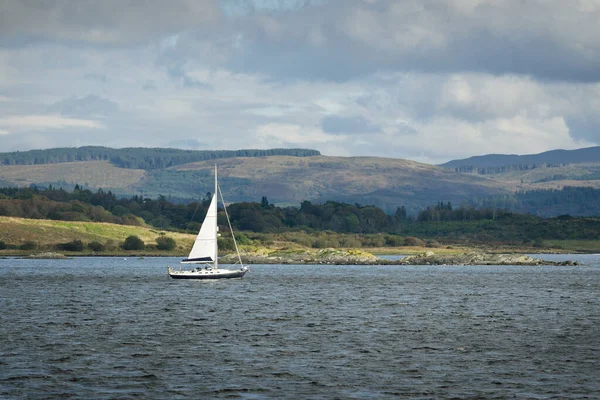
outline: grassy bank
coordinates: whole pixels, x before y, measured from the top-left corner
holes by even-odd
[[[17,255],[26,255],[49,251],[58,251],[64,254],[76,256],[90,255],[121,256],[187,256],[196,235],[191,234],[159,230],[148,226],[134,226],[92,222],[28,219],[0,216],[0,244],[4,244],[5,249],[0,248],[0,256]],[[475,250],[497,253],[514,253],[573,252],[600,253],[600,240],[554,240],[542,241],[541,246],[509,245],[496,244],[492,245],[466,245],[461,243],[432,246],[366,246],[357,241],[356,235],[345,235],[328,232],[317,232],[310,234],[303,232],[288,232],[284,234],[255,234],[248,232],[239,235],[241,249],[251,252],[264,248],[273,250],[284,249],[309,249],[317,244],[319,248],[329,247],[359,249],[376,255],[415,254],[431,251],[443,255],[454,255]],[[139,237],[146,246],[144,250],[133,251],[121,249],[120,245],[126,238],[133,235]],[[158,250],[156,239],[162,236],[171,237],[177,245],[171,251]],[[82,241],[85,248],[81,251],[70,252],[59,250],[56,246],[76,240]],[[87,245],[92,242],[97,242],[103,245],[103,251],[94,252]],[[234,248],[230,246],[220,246],[224,253]],[[372,237],[364,241],[377,242]]]
[[[143,254],[150,255],[180,255],[187,254],[194,240],[195,235],[167,231],[163,231],[148,227],[77,221],[61,221],[34,219],[26,219],[0,216],[0,240],[9,248],[0,250],[0,255],[21,255],[44,251],[54,251],[59,244],[80,240],[86,245],[92,242],[97,242],[103,245],[104,249],[98,254],[105,255]],[[127,251],[120,248],[120,244],[128,237],[133,235],[138,236],[146,246],[145,250],[135,251]],[[156,239],[161,236],[167,236],[173,238],[177,246],[171,251],[159,251],[156,247]],[[82,252],[62,252],[66,254],[89,255],[95,253],[86,246]]]

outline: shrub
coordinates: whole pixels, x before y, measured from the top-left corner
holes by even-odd
[[[36,248],[37,248],[37,243],[33,241],[30,240],[25,242],[19,246],[19,249],[24,250],[32,250]]]
[[[135,235],[130,235],[132,236],[127,237],[123,243],[122,242],[121,247],[125,250],[142,250],[146,247],[144,243],[139,237]]]
[[[406,237],[404,243],[405,246],[425,246],[425,242],[421,239],[414,237]]]
[[[104,245],[101,243],[97,241],[93,241],[89,243],[88,244],[88,248],[95,252],[100,252],[104,250]]]
[[[72,240],[74,241],[58,244],[57,247],[58,249],[66,251],[82,251],[84,247],[83,242],[80,240]]]
[[[174,249],[176,247],[176,243],[174,239],[170,237],[163,236],[159,236],[156,240],[157,245],[157,249],[169,251]]]
[[[4,241],[0,240],[0,250],[6,249],[7,247],[6,243]]]
[[[385,238],[385,245],[389,247],[397,247],[401,246],[404,242],[404,238],[400,236],[396,235],[386,235]]]

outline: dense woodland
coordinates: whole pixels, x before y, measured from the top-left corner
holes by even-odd
[[[239,157],[288,156],[304,157],[321,155],[319,151],[307,149],[275,149],[263,150],[255,149],[212,151],[185,150],[166,148],[127,148],[115,149],[97,146],[87,146],[76,148],[60,148],[19,152],[0,153],[0,165],[21,165],[48,164],[69,162],[102,160],[109,161],[116,166],[123,168],[151,170],[161,169],[192,162],[222,158]]]
[[[538,164],[511,164],[498,166],[478,167],[474,165],[461,165],[454,168],[455,172],[465,173],[469,173],[481,175],[499,174],[504,173],[515,171],[527,171],[540,168],[546,168],[559,167],[564,165],[562,164],[554,164],[540,163]]]
[[[483,209],[505,209],[516,213],[527,214],[531,214],[543,217],[548,217],[568,214],[572,216],[600,216],[600,190],[587,187],[566,187],[560,190],[556,189],[535,190],[527,191],[519,191],[511,195],[488,197],[476,200],[471,203],[472,207]]]
[[[322,204],[314,204],[308,201],[302,202],[299,207],[279,207],[269,203],[267,198],[263,197],[260,202],[241,202],[228,205],[228,211],[232,224],[236,230],[256,233],[313,232],[331,232],[360,235],[378,233],[406,237],[415,237],[452,242],[462,241],[479,242],[504,242],[521,243],[544,239],[597,239],[600,235],[600,218],[563,216],[552,218],[543,218],[529,214],[513,213],[498,207],[477,208],[472,206],[453,207],[449,202],[442,202],[427,207],[415,216],[408,215],[404,206],[398,206],[393,216],[376,207],[328,201]],[[153,199],[136,196],[129,198],[117,198],[113,193],[100,190],[95,192],[76,186],[73,192],[51,187],[45,189],[31,188],[0,188],[0,215],[17,217],[106,222],[134,225],[148,224],[157,228],[193,232],[198,231],[212,195],[208,192],[201,200],[187,204],[174,204],[163,196]],[[398,245],[393,236],[389,236],[382,245]],[[219,215],[219,224],[226,226],[225,214],[221,211]],[[577,197],[581,193],[567,190],[566,195]],[[553,191],[549,191],[548,199],[552,198]]]

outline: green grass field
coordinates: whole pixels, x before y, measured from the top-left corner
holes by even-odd
[[[191,248],[195,235],[157,230],[153,228],[102,223],[73,221],[63,221],[28,219],[0,216],[0,241],[10,246],[19,246],[27,242],[35,242],[37,251],[48,251],[54,249],[57,244],[80,240],[85,244],[96,241],[104,245],[106,249],[106,254],[122,254],[126,251],[119,248],[119,244],[125,240],[128,236],[135,235],[142,239],[148,248],[142,252],[159,252],[153,247],[156,243],[156,239],[163,234],[176,240],[176,249],[170,252],[160,252],[166,255],[185,255]],[[0,254],[13,254],[32,253],[32,250],[24,251],[16,249],[0,250]],[[86,249],[82,254],[92,252]]]
[[[85,246],[91,242],[100,242],[105,248],[101,255],[118,255],[131,254],[184,256],[188,253],[196,236],[192,234],[158,230],[150,227],[134,226],[89,222],[28,219],[0,216],[0,241],[8,248],[0,250],[0,255],[23,255],[46,251],[55,251],[57,244],[81,240]],[[477,250],[486,252],[507,253],[562,252],[600,253],[600,240],[545,240],[542,247],[528,247],[500,246],[488,247],[480,245],[475,248],[458,244],[440,246],[435,248],[414,246],[386,247],[365,247],[360,249],[376,255],[415,254],[431,251],[437,254],[457,254]],[[256,251],[261,248],[270,250],[281,249],[311,249],[305,245],[298,243],[294,235],[299,233],[253,235],[247,232],[244,236],[254,236],[247,244],[240,245],[241,250]],[[120,244],[130,235],[138,236],[147,245],[146,249],[137,252],[127,251],[120,248]],[[156,239],[163,235],[173,238],[177,247],[171,251],[160,251],[156,249]],[[18,248],[27,242],[35,242],[35,248],[27,250]],[[86,247],[82,252],[72,253],[72,255],[89,255],[93,252]],[[320,233],[314,233],[310,238],[317,238]]]

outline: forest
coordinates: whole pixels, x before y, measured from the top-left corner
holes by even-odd
[[[538,240],[561,239],[597,239],[600,235],[600,217],[576,217],[565,215],[553,218],[544,218],[525,213],[516,213],[495,207],[480,208],[464,205],[455,207],[447,201],[428,206],[416,215],[408,215],[404,206],[400,205],[391,216],[375,206],[327,201],[319,205],[305,200],[297,207],[281,207],[271,204],[264,195],[260,202],[242,202],[230,204],[227,208],[232,224],[236,230],[257,233],[314,232],[329,232],[360,235],[382,233],[393,235],[453,242],[485,242],[524,243]],[[160,229],[187,232],[198,232],[211,198],[211,193],[207,193],[201,200],[187,204],[175,204],[163,196],[153,199],[136,196],[129,198],[119,198],[109,191],[84,189],[77,185],[73,191],[67,191],[61,188],[0,188],[0,215],[26,218],[59,220],[107,222],[130,225],[149,225]],[[225,214],[222,210],[219,214],[219,225],[226,226]],[[392,237],[388,245],[394,245]]]
[[[315,150],[305,149],[273,149],[263,150],[255,149],[233,150],[224,150],[220,151],[210,150],[203,151],[197,150],[184,150],[168,148],[124,148],[116,149],[98,146],[86,146],[77,148],[59,148],[18,152],[0,153],[0,165],[25,165],[104,160],[109,162],[118,167],[125,168],[151,170],[162,169],[177,165],[206,160],[235,157],[293,156],[298,157],[319,156],[320,152]]]
[[[568,214],[572,216],[600,216],[600,190],[588,187],[565,187],[561,189],[542,189],[526,191],[519,191],[511,195],[487,197],[475,200],[470,203],[473,207],[485,209],[506,209],[516,213],[536,215],[542,217],[547,217]]]

